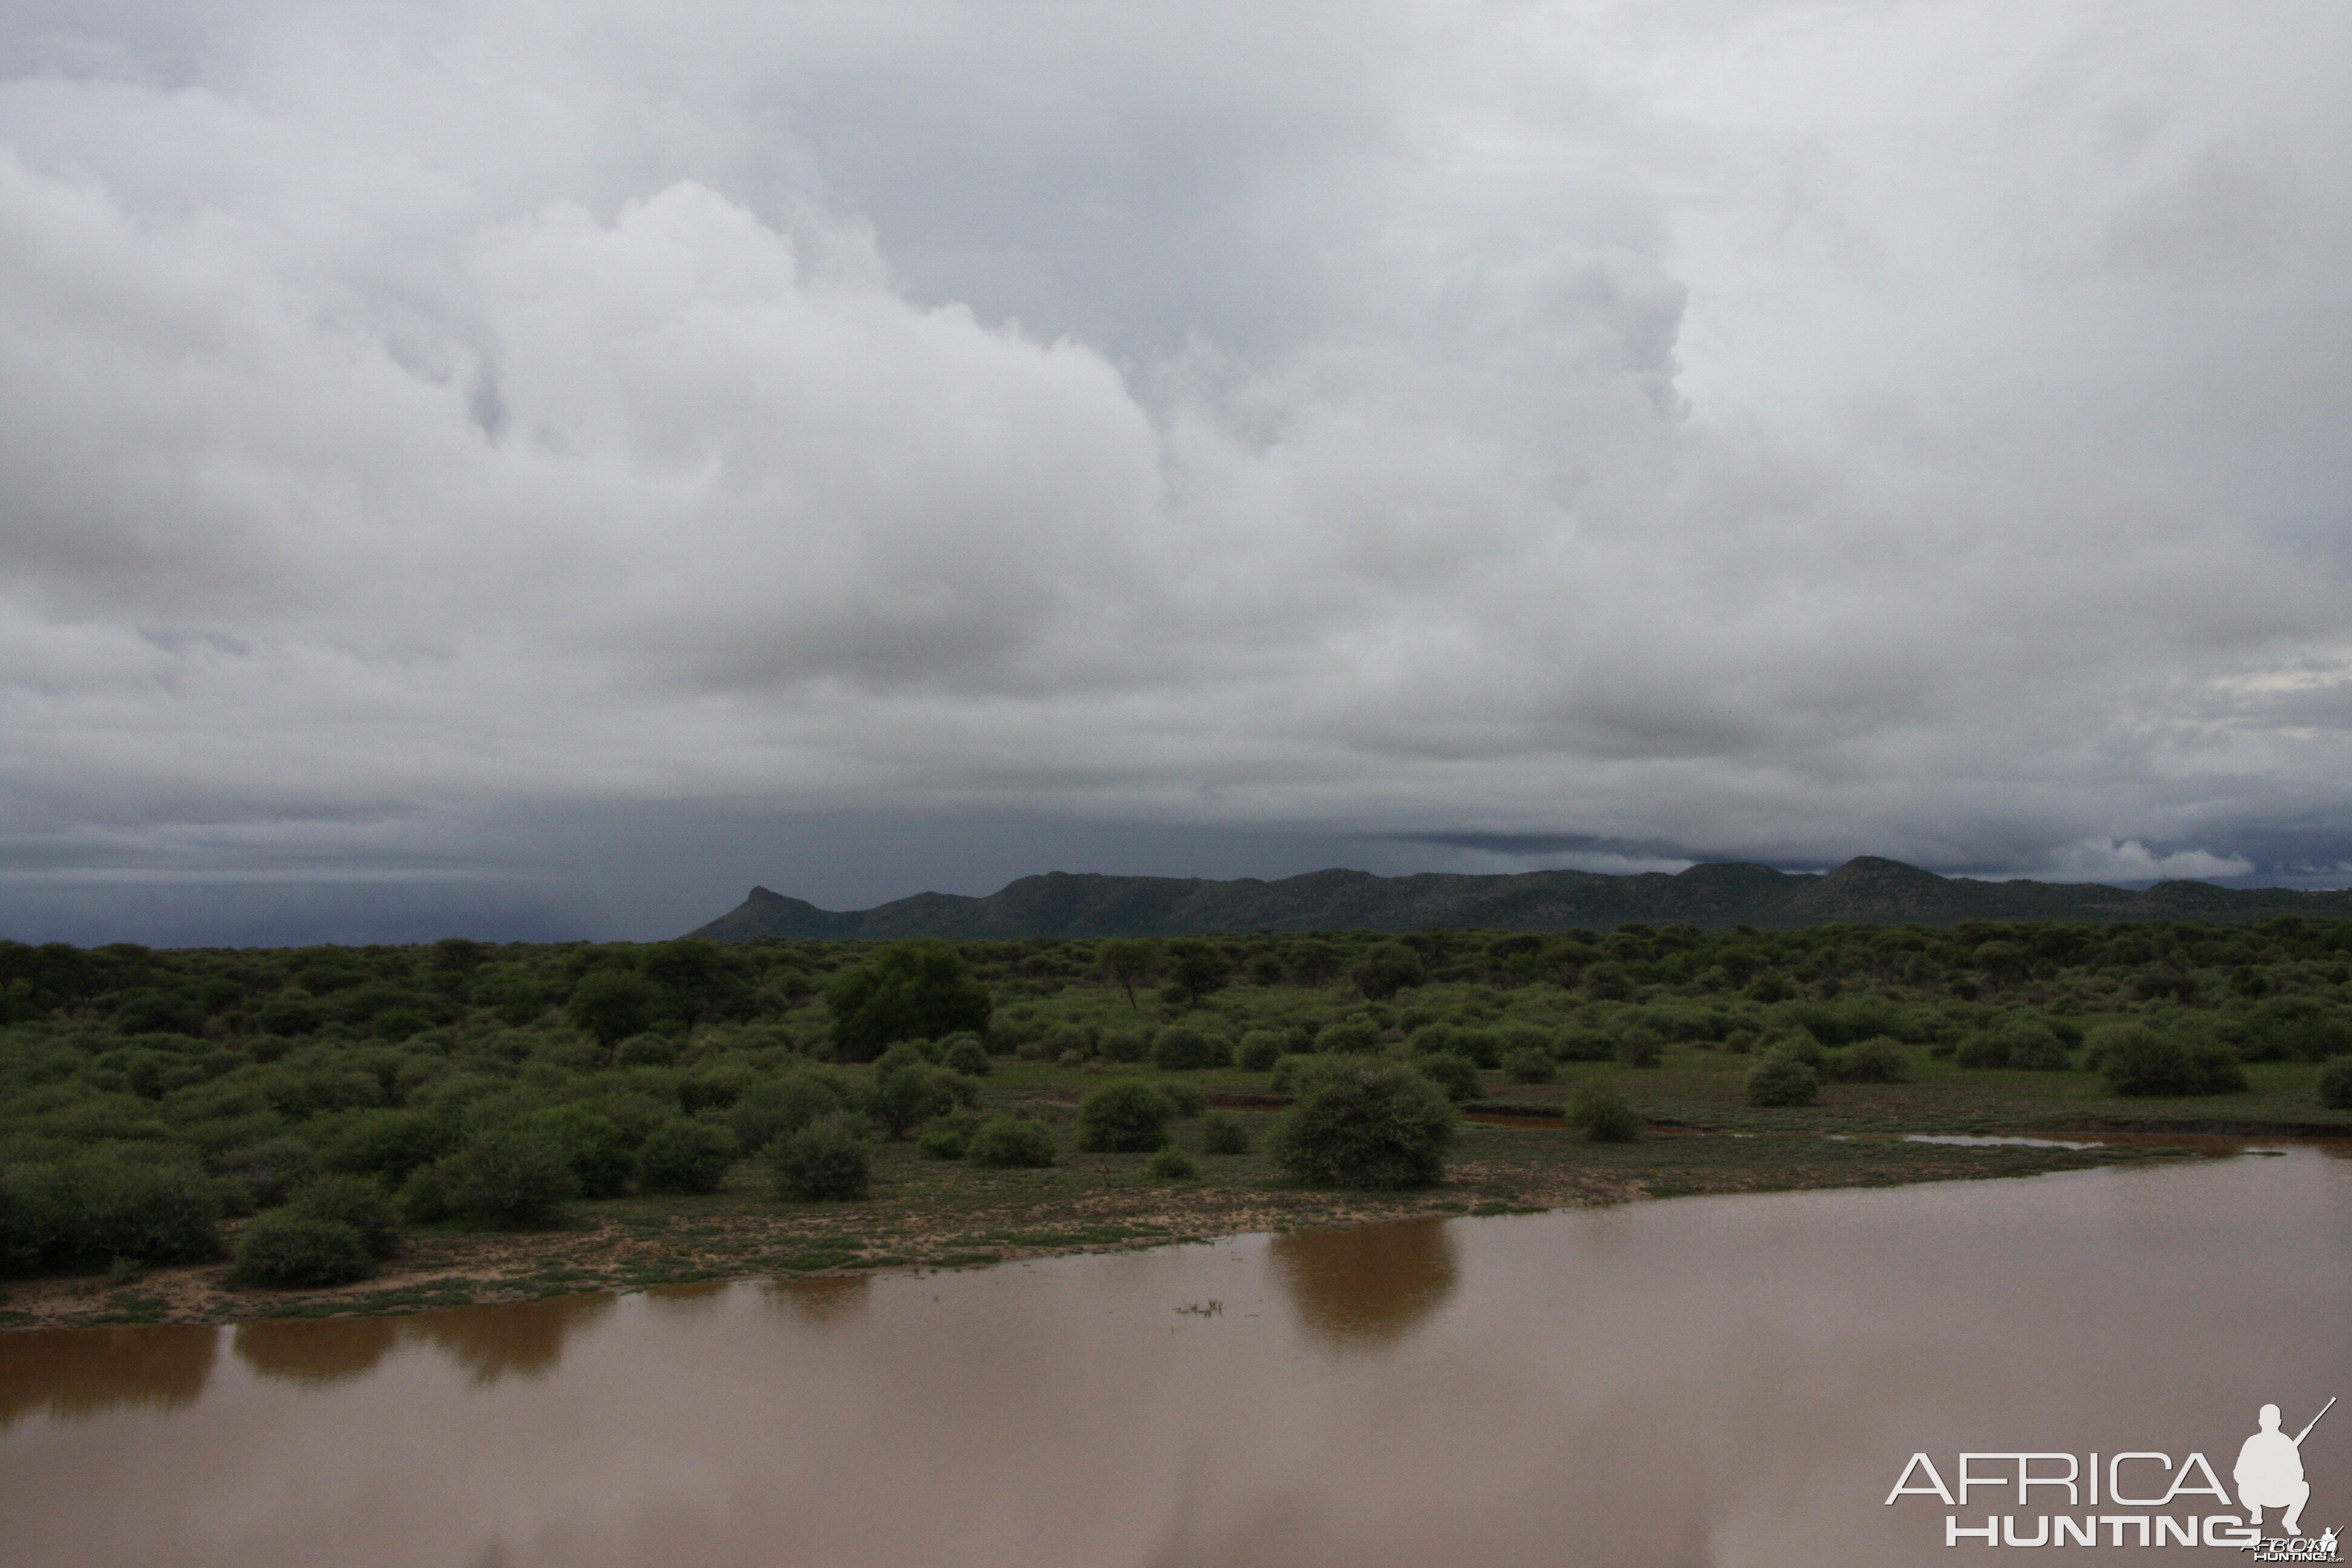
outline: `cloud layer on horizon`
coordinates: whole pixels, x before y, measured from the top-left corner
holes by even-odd
[[[1340,37],[1318,6],[687,7],[655,30],[625,8],[311,11],[46,4],[0,34],[0,879],[491,876],[511,858],[486,823],[564,807],[1005,814],[1426,843],[1433,864],[1566,864],[1623,852],[1476,848],[1543,834],[1643,846],[1625,865],[1734,855],[1804,865],[1880,852],[1943,868],[2117,879],[2336,873],[2351,843],[2352,611],[2342,489],[2352,462],[2352,117],[2328,78],[2352,26],[2316,4],[2221,20],[2195,5],[1690,5],[1372,6]]]

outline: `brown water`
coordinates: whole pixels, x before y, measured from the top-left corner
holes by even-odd
[[[0,1563],[337,1568],[738,1564],[1117,1568],[1124,1564],[1868,1564],[1951,1562],[1936,1499],[1882,1502],[1912,1452],[1927,1451],[1948,1481],[1958,1449],[2205,1452],[2224,1480],[2260,1403],[2282,1404],[2291,1430],[2352,1382],[2352,1162],[2302,1147],[2284,1154],[1995,1183],[1648,1204],[1601,1212],[1398,1225],[938,1275],[727,1286],[371,1321],[0,1335]],[[2352,1523],[2352,1416],[2341,1405],[2306,1443],[2308,1530]],[[2249,1561],[2222,1548],[2170,1549],[2156,1560]],[[2020,1510],[1980,1491],[1961,1521]],[[2068,1558],[2147,1560],[2147,1551],[2103,1548]]]

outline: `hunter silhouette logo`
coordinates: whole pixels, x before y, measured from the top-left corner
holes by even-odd
[[[1926,1453],[1913,1453],[1885,1501],[1890,1507],[1906,1496],[1932,1496],[1951,1510],[1944,1518],[1945,1545],[2023,1546],[2220,1547],[2252,1552],[2256,1562],[2341,1563],[2336,1529],[2303,1534],[2303,1515],[2312,1492],[2303,1463],[2303,1445],[2337,1400],[2331,1397],[2298,1433],[2285,1434],[2280,1406],[2265,1403],[2257,1413],[2255,1432],[2242,1441],[2231,1473],[2234,1498],[2204,1454],[2191,1451],[2177,1463],[2169,1454],[2143,1449],[2083,1456],[2059,1451],[1972,1451],[1959,1453],[1950,1485]],[[1981,1526],[1966,1522],[1960,1512],[1990,1489],[2016,1511],[1983,1514]],[[2278,1536],[2264,1534],[2265,1510],[2279,1510]]]
[[[2336,1401],[2332,1396],[2320,1413],[2290,1440],[2281,1431],[2281,1411],[2276,1405],[2264,1404],[2258,1413],[2258,1431],[2244,1441],[2232,1473],[2249,1526],[2261,1526],[2265,1508],[2285,1509],[2280,1522],[2285,1537],[2298,1536],[2301,1514],[2311,1490],[2304,1476],[2301,1444]]]

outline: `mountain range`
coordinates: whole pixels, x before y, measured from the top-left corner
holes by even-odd
[[[833,912],[756,886],[739,907],[688,934],[732,942],[762,938],[860,940],[1150,936],[1274,931],[1468,928],[1515,931],[1608,930],[1631,922],[1722,930],[1740,925],[1784,929],[1832,922],[1951,924],[1965,921],[2243,921],[2289,914],[2323,919],[2352,918],[2352,890],[2228,889],[2200,881],[2167,881],[2138,891],[2101,885],[1949,879],[1894,860],[1865,856],[1825,874],[1790,873],[1748,863],[1700,864],[1675,874],[1609,875],[1561,869],[1489,875],[1431,873],[1392,877],[1334,868],[1274,880],[1219,880],[1055,872],[1022,878],[984,898],[926,892],[862,910]]]

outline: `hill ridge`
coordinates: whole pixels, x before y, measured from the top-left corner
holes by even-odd
[[[2235,889],[2193,881],[2160,882],[2138,892],[2105,884],[1950,879],[1884,857],[1858,857],[1827,873],[1786,872],[1746,862],[1701,863],[1676,873],[1606,874],[1566,869],[1489,874],[1432,872],[1390,877],[1337,867],[1273,880],[1188,879],[1055,871],[1023,877],[985,897],[925,892],[862,910],[832,911],[756,885],[740,906],[688,934],[715,939],[895,940],[915,937],[1001,940],[1036,937],[1171,936],[1239,931],[1461,927],[1517,931],[1608,930],[1629,923],[1782,929],[1830,923],[1953,924],[1965,921],[2055,920],[2093,922],[2147,920],[2241,921],[2290,914],[2352,919],[2352,890]]]

